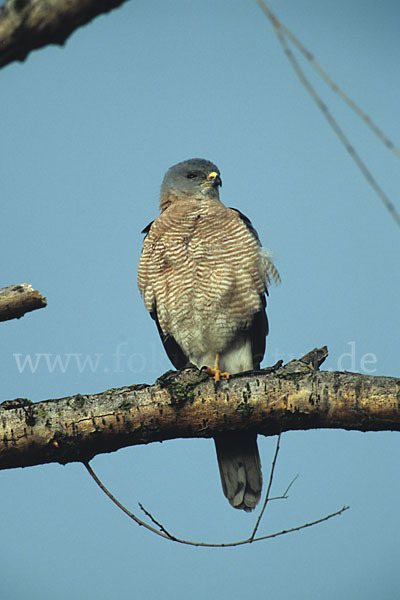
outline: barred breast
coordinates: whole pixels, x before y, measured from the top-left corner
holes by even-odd
[[[225,352],[239,331],[250,325],[254,314],[261,309],[261,297],[269,280],[269,270],[272,265],[265,256],[258,241],[235,210],[227,208],[218,200],[213,199],[206,202],[191,200],[172,203],[154,222],[144,242],[139,264],[138,285],[148,311],[156,310],[160,326],[164,333],[173,337],[191,362],[199,367],[213,365],[216,353]]]

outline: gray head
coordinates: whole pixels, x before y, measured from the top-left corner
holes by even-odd
[[[195,198],[202,199],[208,197],[219,199],[219,194],[218,187],[222,185],[220,176],[220,172],[217,166],[208,160],[198,158],[194,158],[178,163],[170,168],[165,175],[161,188],[161,197],[160,202],[162,211],[166,208],[176,199]]]

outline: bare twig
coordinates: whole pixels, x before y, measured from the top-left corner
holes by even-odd
[[[166,534],[169,539],[173,540],[178,541],[176,537],[169,533],[162,524],[157,521],[151,514],[151,513],[147,511],[141,503],[139,501],[139,506],[142,511],[148,516],[153,523],[159,527],[160,531]]]
[[[90,475],[99,487],[110,499],[121,510],[128,516],[132,519],[140,526],[142,526],[156,534],[166,538],[171,539],[170,536],[157,530],[146,523],[137,517],[116,499],[113,495],[105,486],[97,476],[91,467],[88,462],[82,462]]]
[[[283,499],[287,499],[288,497],[288,493],[291,488],[296,480],[297,480],[299,476],[297,473],[296,475],[291,481],[284,492],[283,492],[282,496],[280,496],[276,498],[274,497],[272,497],[268,500]]]
[[[25,283],[21,284],[16,284],[0,289],[0,321],[4,321],[13,319],[17,319],[21,317],[26,313],[35,310],[46,307],[47,303],[46,299],[36,290],[33,289],[31,285]]]
[[[141,520],[122,504],[115,497],[105,486],[94,472],[88,462],[83,463],[92,478],[99,487],[117,507],[140,526],[144,527],[153,533],[167,540],[190,546],[216,548],[235,547],[259,541],[270,539],[307,528],[321,523],[340,515],[350,507],[344,506],[339,510],[319,519],[306,523],[305,524],[255,538],[251,537],[247,539],[237,541],[222,543],[212,543],[192,541],[179,538],[170,534],[162,524],[153,517],[149,511],[139,504],[140,507],[151,520],[159,529],[157,529]],[[292,484],[292,481],[287,488],[286,493]]]
[[[278,19],[263,0],[257,0],[258,4],[268,17],[274,26],[278,26],[315,69],[331,89],[335,93],[360,117],[381,140],[386,147],[393,152],[396,157],[400,160],[400,148],[395,145],[388,137],[363,110],[329,75],[318,62],[315,57],[293,33],[287,26]]]
[[[271,488],[277,459],[280,447],[280,443],[281,433],[277,437],[276,448],[271,467],[269,480],[266,493],[265,500],[251,535],[249,539],[253,542],[260,523],[265,511],[267,504],[269,501],[269,496]]]
[[[396,223],[400,226],[400,215],[394,205],[377,182],[373,175],[364,162],[332,115],[327,106],[322,100],[310,82],[305,75],[293,53],[290,49],[285,38],[286,31],[280,22],[270,10],[263,0],[256,0],[271,22],[284,52],[292,65],[300,81],[307,90],[324,115],[330,125],[354,161],[369,184],[381,200]],[[385,144],[390,147],[395,145],[390,142]]]

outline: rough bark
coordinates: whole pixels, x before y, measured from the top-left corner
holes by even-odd
[[[4,321],[13,319],[17,319],[21,317],[26,313],[47,306],[46,298],[41,295],[38,291],[33,289],[31,285],[25,283],[23,284],[16,284],[0,289],[0,321]]]
[[[314,352],[283,367],[239,375],[215,385],[208,375],[193,369],[180,372],[168,372],[152,386],[144,384],[109,390],[95,395],[77,395],[65,398],[34,403],[23,398],[0,403],[0,469],[54,462],[65,463],[90,459],[97,454],[114,451],[122,447],[176,438],[210,437],[222,431],[237,430],[250,430],[267,436],[289,430],[324,428],[336,428],[361,431],[400,430],[400,378],[368,376],[350,372],[327,372],[314,370],[322,360]]]
[[[23,61],[32,50],[40,48],[50,44],[63,45],[68,37],[74,30],[87,23],[100,14],[107,12],[123,4],[127,0],[8,0],[0,10],[0,68],[14,61]]]

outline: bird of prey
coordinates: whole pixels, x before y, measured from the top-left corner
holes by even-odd
[[[222,184],[219,168],[210,161],[196,158],[177,163],[167,171],[161,186],[160,205],[161,215],[142,231],[146,234],[139,263],[138,285],[146,307],[155,322],[168,357],[178,370],[191,365],[200,369],[206,367],[218,382],[220,377],[249,370],[259,369],[265,350],[268,322],[265,310],[268,282],[280,278],[268,254],[261,246],[258,236],[249,219],[236,209],[226,207],[219,199],[219,188]],[[216,451],[224,494],[234,508],[251,511],[259,502],[262,486],[262,473],[255,433],[227,433],[218,434],[215,438]]]

